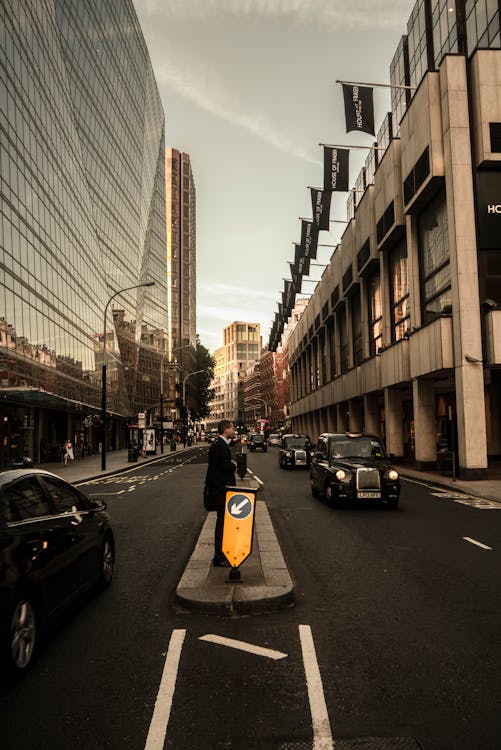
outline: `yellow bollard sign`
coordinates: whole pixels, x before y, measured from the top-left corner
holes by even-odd
[[[238,568],[251,553],[253,537],[256,489],[240,488],[227,488],[226,497],[223,533],[222,551],[228,561],[233,568]]]

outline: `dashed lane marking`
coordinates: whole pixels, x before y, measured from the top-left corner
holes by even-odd
[[[462,537],[463,539],[464,540],[476,546],[485,550],[492,550],[493,548],[482,543],[476,540],[469,537]]]
[[[309,700],[312,720],[313,736],[313,750],[333,750],[334,745],[320,671],[316,655],[316,651],[310,626],[306,625],[299,625],[299,632]]]
[[[145,746],[145,750],[163,750],[170,716],[182,649],[186,633],[186,629],[175,629],[172,633],[167,653],[163,672]]]
[[[247,471],[253,478],[257,480],[260,485],[263,486],[264,484],[264,482],[256,475],[249,469],[247,469]]]

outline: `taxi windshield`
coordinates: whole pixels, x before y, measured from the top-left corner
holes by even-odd
[[[290,436],[284,439],[284,447],[291,449],[306,449],[310,447],[310,442],[308,438],[301,436]]]
[[[331,456],[333,459],[348,458],[373,458],[380,459],[385,457],[384,449],[382,443],[375,438],[363,437],[352,438],[348,437],[343,437],[332,442],[331,451]]]

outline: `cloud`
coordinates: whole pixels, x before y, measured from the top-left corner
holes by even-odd
[[[316,25],[332,31],[355,29],[402,27],[411,6],[410,0],[136,0],[136,5],[149,15],[189,21],[200,21],[222,17],[248,20],[259,18],[287,20],[290,24],[298,26]]]
[[[158,84],[167,86],[188,101],[203,110],[241,128],[280,151],[321,167],[321,161],[315,158],[304,148],[293,142],[283,133],[278,132],[277,127],[266,116],[250,111],[239,110],[231,100],[230,94],[223,81],[216,71],[208,66],[206,61],[197,65],[192,58],[189,67],[178,68],[174,60],[166,60],[165,51],[161,59],[155,65],[155,73]]]

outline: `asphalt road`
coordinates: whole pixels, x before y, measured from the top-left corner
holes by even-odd
[[[117,541],[116,575],[110,590],[87,597],[63,618],[41,649],[28,675],[0,691],[0,747],[4,750],[99,750],[107,748],[199,750],[281,750],[310,748],[325,704],[336,750],[418,747],[428,750],[498,750],[501,746],[501,685],[500,592],[501,508],[475,507],[476,502],[405,481],[398,511],[370,507],[333,510],[310,496],[308,473],[280,471],[276,449],[249,456],[249,466],[264,482],[263,492],[296,588],[296,607],[267,615],[229,618],[191,614],[176,610],[173,596],[205,517],[201,499],[207,447],[178,455],[168,454],[163,463],[138,467],[126,473],[82,488],[107,500]],[[217,641],[221,636],[265,648],[257,655]],[[315,689],[316,665],[323,681]],[[333,746],[318,740],[314,750]],[[169,707],[169,679],[174,699]]]

